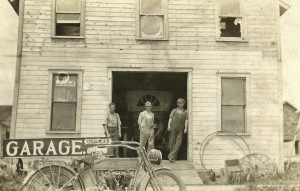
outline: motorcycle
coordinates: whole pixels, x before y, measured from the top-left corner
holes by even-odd
[[[23,183],[22,191],[38,191],[42,190],[53,191],[68,191],[72,190],[81,191],[160,191],[186,191],[186,188],[181,178],[174,174],[170,168],[160,166],[162,159],[162,155],[160,151],[155,149],[151,150],[148,154],[144,148],[138,142],[130,141],[114,141],[110,144],[105,145],[105,148],[100,148],[101,151],[111,147],[116,148],[122,147],[136,151],[138,156],[137,158],[109,158],[104,156],[99,151],[88,157],[74,160],[70,165],[62,162],[49,162],[41,166],[36,170],[31,172],[26,178]]]

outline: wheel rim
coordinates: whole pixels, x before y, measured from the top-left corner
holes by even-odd
[[[57,170],[53,170],[51,167],[49,168],[43,172],[42,170],[37,171],[38,175],[32,182],[29,187],[29,191],[58,191],[58,190],[63,191],[67,191],[82,190],[81,186],[80,181],[75,179],[73,180],[73,175],[64,171],[61,171],[61,167],[60,166]]]
[[[176,179],[168,175],[161,174],[157,174],[157,180],[160,185],[161,190],[164,191],[180,191],[180,186],[177,182]],[[145,191],[154,191],[153,186],[154,188],[153,181],[150,181],[150,184],[147,184],[146,187]]]
[[[206,136],[204,140],[202,142],[200,146],[200,159],[201,165],[205,171],[209,172],[209,169],[213,169],[214,167],[208,164],[208,163],[211,159],[209,155],[206,159],[206,155],[210,152],[216,152],[218,155],[223,156],[229,156],[227,157],[218,159],[225,163],[222,161],[232,159],[232,157],[239,158],[248,154],[250,154],[250,150],[249,146],[242,136],[241,136],[236,133],[229,131],[215,131]],[[223,150],[223,146],[218,144],[216,145],[213,144],[214,141],[219,139],[220,138],[219,142],[227,141],[231,142],[229,146],[232,146],[232,150],[229,152]],[[219,134],[225,135],[227,136],[219,136]],[[235,153],[230,152],[235,150]]]
[[[247,155],[241,159],[241,166],[245,171],[246,172],[251,174],[257,177],[261,177],[265,176],[270,175],[272,176],[276,174],[276,167],[271,158],[263,154],[251,154]]]

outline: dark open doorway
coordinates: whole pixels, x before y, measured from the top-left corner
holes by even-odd
[[[149,101],[153,103],[152,111],[155,116],[155,122],[157,127],[155,130],[155,148],[161,150],[163,154],[163,159],[166,159],[169,151],[169,134],[167,131],[167,127],[170,111],[177,107],[176,103],[178,96],[187,100],[187,82],[188,72],[112,72],[113,85],[112,92],[112,101],[117,104],[116,111],[120,116],[124,128],[122,130],[122,139],[139,141],[139,131],[137,121],[139,113],[144,110],[144,102]],[[178,155],[178,160],[187,160],[187,135],[184,135],[184,139]],[[130,157],[134,155],[131,151],[127,151],[122,154],[127,156],[125,157]]]

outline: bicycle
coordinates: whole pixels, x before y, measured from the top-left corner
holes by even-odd
[[[147,154],[146,150],[138,142],[130,141],[114,141],[110,144],[105,146],[105,148],[114,147],[122,147],[136,151],[139,157],[135,158],[107,158],[98,153],[83,159],[75,159],[70,166],[62,163],[58,164],[55,162],[44,165],[31,173],[23,182],[23,191],[41,191],[39,190],[56,191],[78,190],[89,191],[106,191],[110,190],[123,191],[186,191],[186,188],[181,178],[173,173],[170,168],[164,167],[158,167],[163,159],[160,151],[154,149]],[[140,171],[143,170],[144,171],[140,177]]]

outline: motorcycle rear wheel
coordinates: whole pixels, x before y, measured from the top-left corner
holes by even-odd
[[[174,174],[172,171],[168,170],[159,170],[154,173],[156,173],[157,181],[159,182],[162,191],[186,191],[186,188],[184,183],[181,178]],[[145,191],[154,191],[154,183],[152,179],[150,177],[147,181],[145,188]]]
[[[53,191],[61,189],[61,191],[67,191],[71,190],[78,191],[83,191],[84,189],[84,185],[80,177],[76,178],[77,179],[71,180],[74,178],[75,174],[71,171],[64,167],[60,166],[48,166],[37,171],[32,175],[24,186],[23,185],[22,191],[40,191],[44,190],[49,191]],[[68,183],[66,182],[71,181]]]

